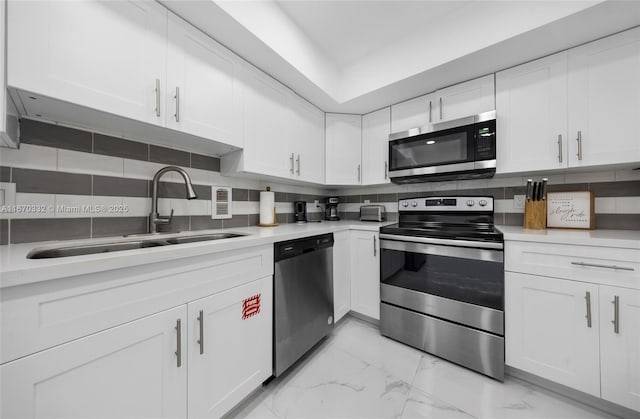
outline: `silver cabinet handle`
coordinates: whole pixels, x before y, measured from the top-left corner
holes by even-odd
[[[296,160],[297,164],[297,175],[299,176],[301,172],[300,167],[300,157],[299,153]]]
[[[612,302],[614,305],[614,320],[612,320],[612,322],[614,326],[614,333],[619,334],[619,296],[614,296],[614,300]]]
[[[430,99],[429,104],[429,123],[433,122],[432,121],[432,102]]]
[[[592,322],[591,303],[591,299],[590,292],[587,291],[585,296],[586,304],[586,308],[587,313],[586,315],[588,329],[592,327]]]
[[[557,142],[558,144],[558,160],[561,164],[563,160],[562,145],[562,135],[560,134],[559,133]]]
[[[578,160],[582,160],[582,140],[581,131],[578,131],[577,137],[576,139],[578,143],[578,149],[577,154]]]
[[[618,270],[630,271],[634,271],[635,269],[633,268],[625,267],[614,265],[610,265],[594,264],[582,262],[576,262],[572,261],[571,264],[574,265],[582,266],[587,267],[595,267],[611,269]]]
[[[180,120],[180,96],[179,87],[176,87],[175,95],[174,97],[176,101],[176,111],[174,115],[175,117],[176,122],[179,122]]]
[[[439,99],[439,106],[440,120],[443,120],[443,101],[441,96]]]
[[[388,178],[388,163],[389,162],[385,161],[384,166],[384,177],[386,181]]]
[[[196,342],[199,344],[200,354],[204,354],[204,319],[203,310],[201,310],[200,309],[198,318],[199,326],[199,340]]]
[[[357,181],[360,182],[361,182],[361,166],[362,165],[358,164],[357,169]]]
[[[181,367],[181,319],[177,319],[175,329],[177,333],[177,349],[175,353],[177,357],[177,368]]]
[[[156,80],[156,89],[155,87],[156,103],[155,111],[157,117],[160,117],[160,93],[161,95],[160,88],[160,81],[157,77]]]
[[[373,237],[373,255],[376,256],[377,254],[377,239],[375,235]]]
[[[290,160],[290,173],[293,174],[294,174],[294,153],[291,153]]]

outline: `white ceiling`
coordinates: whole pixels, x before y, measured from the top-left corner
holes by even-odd
[[[404,0],[392,1],[340,1],[332,0],[324,1],[276,0],[275,2],[284,12],[338,68],[344,68],[373,53],[384,47],[394,44],[428,26],[432,25],[439,20],[446,20],[448,15],[470,3],[472,0],[424,1],[408,1]]]
[[[365,113],[457,83],[487,74],[581,44],[640,24],[640,1],[614,0],[521,0],[513,1],[479,0],[416,1],[358,0],[159,0],[166,6],[254,65],[266,72],[326,112]]]

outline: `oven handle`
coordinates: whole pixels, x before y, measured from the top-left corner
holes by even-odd
[[[442,245],[461,247],[470,247],[484,249],[492,249],[503,250],[503,243],[482,242],[465,240],[458,240],[444,239],[420,237],[385,234],[380,234],[378,238],[405,242],[409,242],[429,244]]]
[[[424,254],[450,257],[491,262],[503,263],[504,255],[502,251],[498,250],[494,250],[471,248],[462,247],[442,246],[430,244],[387,240],[381,238],[380,243],[380,249],[384,249]]]

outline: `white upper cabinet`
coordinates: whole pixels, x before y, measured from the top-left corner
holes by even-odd
[[[291,158],[293,153],[290,149],[290,143],[288,139],[290,119],[291,115],[288,108],[288,101],[291,93],[286,87],[251,65],[247,64],[247,69],[244,79],[243,99],[244,145],[242,170],[255,173],[286,178],[293,174],[295,157]]]
[[[507,173],[564,168],[567,164],[567,53],[563,52],[503,71],[496,74],[496,102],[498,139],[497,144],[497,173]]]
[[[356,185],[361,184],[362,180],[361,150],[362,128],[362,118],[360,115],[344,114],[335,114],[327,113],[326,116],[326,179],[325,183],[329,185]]]
[[[458,84],[439,90],[435,92],[435,98],[436,102],[434,118],[434,122],[438,122],[451,120],[490,111],[495,109],[495,88],[494,75],[493,74]]]
[[[636,123],[640,120],[640,27],[569,50],[568,67],[569,148],[569,166],[585,166],[640,162],[640,139]]]
[[[166,87],[163,96],[166,100],[167,105],[164,113],[167,127],[242,148],[242,105],[241,84],[239,78],[242,62],[239,58],[197,29],[173,14],[169,12],[168,25],[167,73]]]
[[[424,126],[429,124],[435,122],[436,102],[436,97],[435,93],[431,93],[393,105],[391,107],[391,132],[395,133],[405,131],[410,129]]]
[[[7,91],[6,80],[6,35],[5,30],[0,30],[0,146],[16,147],[18,139],[18,119],[17,111],[13,102]],[[4,29],[6,22],[6,0],[0,0],[0,23]]]
[[[388,107],[362,116],[362,185],[382,184],[390,182],[388,175],[388,137],[391,131],[390,125],[391,109]]]
[[[289,98],[289,108],[291,113],[289,139],[289,147],[281,152],[293,153],[293,171],[291,175],[294,179],[321,184],[324,183],[325,160],[324,123],[324,112],[292,92]]]
[[[8,27],[8,84],[13,87],[148,123],[163,125],[165,111],[164,100],[157,87],[163,88],[166,78],[166,48],[167,10],[156,2],[110,1],[84,1],[80,2],[50,1],[11,1],[8,10],[10,21]]]

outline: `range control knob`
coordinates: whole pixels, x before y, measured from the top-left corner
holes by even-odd
[[[407,206],[408,208],[409,204],[407,201],[403,201],[402,204],[402,206],[406,208]]]
[[[479,203],[479,205],[483,207],[487,205],[487,201],[485,200],[480,200]]]
[[[467,199],[466,204],[469,207],[473,207],[475,203],[476,202],[472,200],[468,200]]]
[[[416,201],[412,201],[411,204],[411,206],[415,208],[418,205]]]

